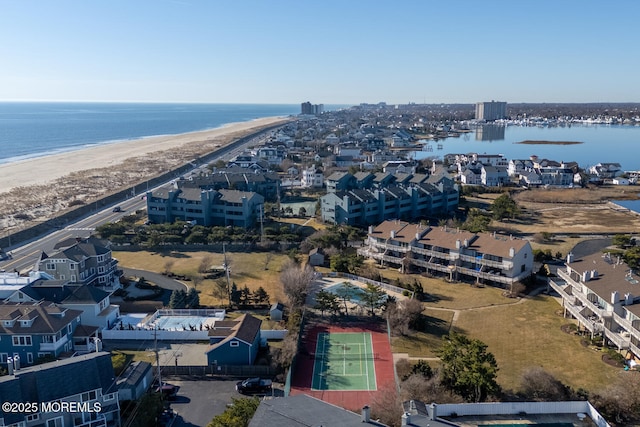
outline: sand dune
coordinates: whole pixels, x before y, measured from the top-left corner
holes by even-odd
[[[219,146],[227,144],[240,137],[263,127],[288,120],[279,116],[226,125],[216,129],[175,135],[152,137],[98,146],[7,164],[0,165],[0,230],[6,233],[17,227],[22,228],[30,222],[47,219],[74,204],[82,204],[133,183],[143,181],[185,163],[193,158],[213,151]]]

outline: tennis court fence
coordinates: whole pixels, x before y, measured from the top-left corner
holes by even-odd
[[[332,353],[309,353],[309,358],[316,360],[330,360],[328,359],[337,360],[379,360],[380,358],[379,353],[350,353],[334,352]]]

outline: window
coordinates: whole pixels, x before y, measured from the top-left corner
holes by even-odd
[[[32,344],[31,336],[13,336],[13,345],[16,346],[31,346]]]
[[[7,363],[8,355],[8,353],[0,353],[0,363]]]
[[[80,399],[84,402],[93,400],[97,399],[97,394],[96,390],[93,390],[88,392],[82,393],[82,398]]]
[[[67,333],[70,334],[72,333],[72,324],[68,324],[67,327]]]
[[[46,265],[46,269],[49,270],[55,270],[55,264],[51,263],[47,263]]]
[[[521,272],[525,272],[526,268],[526,265],[524,264],[522,264],[521,268]]]
[[[32,364],[33,364],[34,359],[33,357],[33,353],[29,352],[28,354],[27,352],[27,363]]]
[[[239,347],[239,342],[237,341],[231,341],[230,343],[230,347]]]
[[[47,420],[46,425],[46,427],[64,427],[63,420],[63,418],[62,417],[58,417],[56,418],[55,418]]]
[[[106,401],[114,400],[116,398],[117,394],[118,393],[108,393],[103,396],[103,400]]]
[[[33,414],[30,414],[25,417],[25,421],[28,422],[37,421],[39,418],[39,414],[37,413]]]
[[[72,264],[74,263],[70,264],[69,269],[71,270],[75,270],[76,266],[76,264]]]

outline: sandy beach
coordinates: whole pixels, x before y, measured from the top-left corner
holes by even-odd
[[[33,221],[42,221],[71,206],[85,203],[130,184],[150,178],[187,162],[193,158],[213,151],[219,147],[260,128],[287,121],[281,117],[268,117],[245,122],[233,123],[214,129],[189,133],[145,138],[108,144],[0,165],[0,230],[7,232],[16,227],[22,227]]]

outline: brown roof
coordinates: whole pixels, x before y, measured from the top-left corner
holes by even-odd
[[[434,246],[451,249],[456,249],[457,240],[462,245],[466,239],[470,243],[476,238],[476,234],[467,231],[450,228],[445,228],[439,227],[430,229],[428,233],[422,237],[419,241],[421,244]]]
[[[250,345],[252,345],[255,338],[259,332],[262,321],[248,314],[244,314],[233,321],[221,321],[227,323],[233,322],[236,324],[230,329],[226,329],[210,330],[208,336],[222,336],[227,335],[226,338],[219,342],[210,346],[207,352],[212,350],[222,345],[235,338],[240,340]],[[219,321],[215,323],[218,325]]]
[[[429,228],[418,224],[413,224],[402,221],[385,221],[373,229],[373,233],[369,234],[373,237],[384,239],[391,239],[395,241],[410,243],[415,239],[417,233],[423,234]],[[396,233],[394,238],[391,237],[392,232]]]
[[[477,235],[477,239],[471,244],[470,248],[476,249],[479,252],[499,256],[506,259],[511,258],[510,253],[510,249],[513,248],[517,254],[520,250],[530,243],[527,240],[519,239],[508,236],[496,234],[490,234],[482,233]]]
[[[0,334],[46,334],[58,332],[82,314],[82,311],[69,309],[63,310],[64,316],[60,315],[60,307],[54,304],[44,305],[48,303],[13,303],[5,302],[0,304],[0,319],[7,319],[14,318],[15,310],[19,311],[21,318],[28,319],[34,319],[31,326],[22,327],[17,321],[12,328],[0,324]]]

